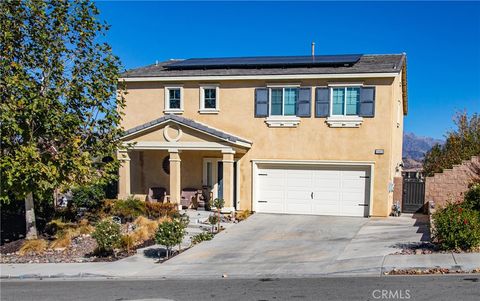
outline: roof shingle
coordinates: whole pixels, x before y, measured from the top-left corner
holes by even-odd
[[[171,60],[143,67],[132,69],[125,72],[120,76],[124,78],[139,77],[177,77],[200,76],[237,76],[260,75],[277,75],[300,74],[341,74],[364,73],[400,73],[405,59],[405,54],[382,54],[378,55],[362,55],[358,61],[350,66],[322,66],[300,67],[273,67],[245,68],[237,67],[231,68],[193,69],[186,69],[180,70],[167,68],[168,65],[181,60]]]

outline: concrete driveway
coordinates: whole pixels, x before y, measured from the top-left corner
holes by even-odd
[[[425,217],[408,215],[397,218],[369,219],[364,218],[298,215],[255,214],[247,220],[216,235],[212,241],[204,242],[160,265],[156,265],[144,276],[186,277],[191,276],[219,277],[223,275],[240,277],[249,275],[284,276],[360,274],[380,274],[384,256],[400,250],[404,244],[415,243],[428,239],[428,230]]]

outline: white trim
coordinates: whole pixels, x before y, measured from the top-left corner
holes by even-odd
[[[326,123],[330,126],[328,127],[337,128],[358,128],[363,122],[363,117],[346,115],[348,116],[342,115],[334,115],[326,118]]]
[[[206,85],[201,85],[199,88],[200,94],[200,98],[199,113],[202,114],[218,114],[220,110],[219,101],[220,103],[220,92],[219,85],[217,84],[210,84]],[[205,95],[204,90],[207,89],[215,89],[215,97],[216,95],[215,102],[215,107],[214,109],[210,108],[205,108]]]
[[[135,136],[141,133],[162,125],[165,123],[172,122],[177,124],[181,126],[184,126],[198,132],[200,132],[215,138],[218,139],[222,140],[226,142],[240,146],[250,148],[253,144],[250,140],[246,140],[248,142],[240,141],[233,142],[227,139],[223,139],[212,134],[187,125],[170,119],[171,120],[164,120],[163,122],[156,124],[150,126],[140,130],[121,137],[122,141],[129,137],[134,136]],[[216,129],[202,123],[196,121],[196,122],[209,127],[220,132],[223,132],[233,136],[236,136],[227,132]],[[245,139],[242,138],[242,140],[245,140]]]
[[[284,165],[285,167],[292,166],[330,166],[364,166],[369,168],[368,172],[370,173],[370,180],[369,182],[370,186],[368,200],[369,211],[368,216],[372,216],[373,206],[374,171],[375,163],[374,161],[339,161],[331,160],[333,161],[325,160],[293,160],[285,159],[287,160],[267,159],[255,159],[251,160],[252,164],[252,211],[257,211],[257,200],[256,198],[258,186],[257,184],[258,176],[258,165],[261,164]]]
[[[328,85],[328,87],[362,87],[364,84],[364,82],[347,83],[343,83],[329,82]]]
[[[207,167],[206,169],[207,163],[211,163],[212,181],[212,187],[210,188],[212,193],[213,193],[213,197],[212,198],[214,199],[218,197],[218,162],[221,161],[221,158],[213,158],[209,157],[207,158],[203,158],[202,167],[202,175],[203,173],[202,182],[203,186],[207,186]]]
[[[265,118],[265,123],[270,127],[297,127],[300,122],[300,117],[294,116],[293,116],[272,115]]]
[[[205,186],[207,185],[207,163],[211,163],[212,171],[212,186],[211,191],[212,190],[214,200],[218,195],[218,162],[227,162],[222,160],[222,158],[214,157],[207,157],[203,158],[202,167],[202,185]],[[236,194],[237,210],[239,210],[240,204],[240,166],[238,158],[234,158],[233,162],[237,164],[236,169],[236,177],[237,181],[236,184],[233,178],[233,185],[236,185]],[[235,204],[230,210],[233,211]]]
[[[189,76],[167,77],[156,76],[150,77],[135,77],[119,78],[119,81],[132,82],[143,82],[158,81],[162,82],[179,81],[191,81],[214,80],[218,81],[235,80],[278,80],[313,79],[336,78],[392,78],[398,76],[400,72],[385,72],[383,73],[362,73],[340,74],[298,74],[276,75],[251,75],[215,76]]]
[[[279,83],[267,83],[266,86],[268,88],[299,88],[301,87],[301,83],[283,83],[285,84]]]
[[[181,85],[174,85],[170,86],[165,86],[164,89],[164,113],[167,114],[182,114],[184,110],[184,95],[183,86]],[[172,89],[179,89],[180,91],[180,108],[178,109],[175,108],[171,109],[170,107],[169,90],[171,90]]]
[[[299,86],[274,86],[272,87],[267,87],[268,89],[268,94],[269,100],[268,98],[269,106],[269,117],[275,116],[276,117],[296,117],[296,113],[295,115],[284,115],[285,95],[285,89],[290,89],[292,88],[297,89],[297,98],[295,104],[295,111],[299,95]],[[282,110],[282,114],[280,115],[273,115],[271,114],[272,110],[272,98],[271,100],[272,94],[272,89],[282,89],[282,104],[281,108]]]
[[[167,150],[171,149],[186,150],[217,150],[219,151],[226,150],[230,151],[232,148],[229,146],[224,145],[220,143],[214,142],[169,142],[147,141],[140,141],[130,146],[130,149],[135,150]],[[129,143],[124,143],[125,147]]]
[[[361,90],[361,86],[355,85],[357,86],[349,85],[351,86],[346,85],[343,85],[339,86],[335,86],[327,87],[331,90],[329,91],[330,99],[330,112],[329,116],[332,117],[358,117],[358,115],[348,115],[346,114],[347,104],[347,88],[350,87],[357,87]],[[344,104],[343,114],[333,114],[333,89],[335,88],[344,88]],[[359,102],[360,100],[360,94],[359,96]],[[362,91],[358,92],[361,93],[361,92]]]
[[[301,160],[279,159],[252,159],[251,161],[256,164],[298,164],[303,165],[301,164],[316,165],[356,165],[360,166],[367,165],[375,165],[375,161],[367,161],[333,160]]]
[[[170,125],[168,124],[164,127],[163,132],[164,138],[169,142],[175,142],[179,140],[180,140],[181,136],[182,136],[183,132],[180,126],[177,125],[179,124],[174,124],[174,125],[173,129],[178,131],[178,135],[174,138],[170,137],[169,133],[168,135],[168,130],[170,129]]]

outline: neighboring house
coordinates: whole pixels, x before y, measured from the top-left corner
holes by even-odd
[[[212,196],[224,199],[227,210],[252,210],[258,212],[356,216],[387,216],[391,212],[393,184],[393,177],[401,175],[403,117],[407,112],[406,54],[387,55],[352,55],[230,58],[174,60],[126,71],[120,80],[125,82],[128,91],[123,126],[127,131],[123,139],[125,143],[136,142],[128,151],[118,152],[122,163],[119,181],[119,199],[132,194],[144,197],[150,187],[165,187],[172,202],[179,202],[181,188],[205,188]]]

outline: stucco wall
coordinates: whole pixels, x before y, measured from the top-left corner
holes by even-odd
[[[401,139],[403,127],[403,114],[401,124],[397,128],[397,99],[401,99],[401,91],[399,87],[399,75],[395,78],[389,78],[346,80],[311,80],[295,81],[303,86],[325,86],[333,82],[361,83],[376,86],[376,114],[374,118],[364,118],[363,124],[358,128],[330,128],[325,122],[326,118],[313,118],[314,104],[312,100],[312,118],[302,118],[298,128],[269,128],[265,123],[265,118],[254,118],[254,92],[256,87],[264,87],[268,84],[279,84],[283,81],[236,81],[214,82],[220,85],[219,100],[220,114],[199,114],[200,91],[199,86],[207,82],[183,82],[184,94],[184,109],[183,116],[247,139],[253,142],[252,148],[239,160],[240,176],[240,209],[251,209],[252,201],[252,189],[251,160],[266,159],[311,160],[375,161],[374,176],[374,191],[372,212],[374,216],[387,216],[390,212],[393,193],[388,191],[389,184],[393,182],[396,171],[396,165],[401,161]],[[164,105],[164,82],[128,82],[127,86],[128,92],[123,127],[128,129],[153,120],[163,115]],[[149,168],[153,170],[161,167],[162,155],[152,155],[149,159]],[[201,170],[191,174],[187,177],[197,176],[201,184]],[[375,149],[384,149],[384,155],[374,155]],[[187,162],[188,154],[181,153],[182,163]],[[153,183],[149,176],[145,176],[145,183]],[[182,185],[186,184],[193,180],[187,179]],[[164,181],[164,177],[160,175],[158,179]],[[312,89],[312,99],[314,99],[314,89]],[[182,183],[184,174],[182,164]],[[136,164],[132,158],[132,166]],[[174,85],[168,82],[167,86]]]

